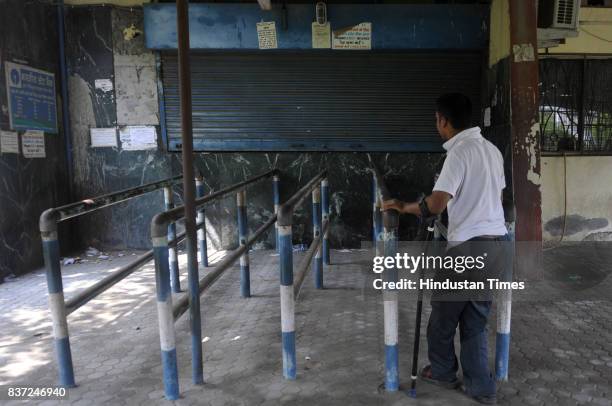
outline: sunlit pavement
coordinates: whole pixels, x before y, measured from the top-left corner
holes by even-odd
[[[203,342],[205,385],[193,385],[191,381],[189,320],[187,314],[176,322],[181,397],[177,404],[248,405],[289,403],[293,405],[327,405],[473,404],[460,393],[442,389],[420,382],[415,400],[402,391],[392,394],[379,390],[383,379],[383,326],[381,297],[370,289],[369,252],[358,250],[331,251],[333,265],[325,269],[325,290],[314,290],[311,275],[307,276],[296,306],[297,356],[298,380],[286,381],[282,378],[281,363],[278,258],[273,251],[252,251],[251,256],[252,298],[240,298],[238,266],[229,270],[202,297]],[[558,249],[545,251],[545,264],[555,275],[518,297],[513,309],[510,380],[498,387],[498,399],[500,404],[583,404],[612,405],[612,284],[607,257],[594,260],[585,268],[584,261],[571,264],[576,255],[564,255],[568,250]],[[153,264],[149,263],[68,317],[77,387],[69,391],[69,399],[61,404],[164,404],[163,394]],[[0,287],[0,385],[54,385],[57,375],[52,348],[51,326],[47,307],[45,274],[42,270],[9,281]],[[67,298],[132,259],[131,252],[121,257],[112,254],[112,260],[63,266],[64,285]],[[412,295],[403,295],[400,300],[400,375],[403,389],[409,385],[415,306]],[[493,366],[495,319],[494,314],[490,323],[490,362]],[[426,361],[426,342],[422,340],[421,361]],[[595,273],[596,282],[583,283]],[[427,320],[429,310],[426,304],[423,325]],[[185,288],[186,269],[181,270]],[[302,255],[296,252],[296,265]]]

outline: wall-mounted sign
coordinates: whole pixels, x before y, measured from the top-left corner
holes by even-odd
[[[126,126],[119,129],[120,134],[121,148],[124,150],[141,150],[156,149],[157,145],[156,128],[153,126]]]
[[[0,131],[0,153],[10,153],[19,154],[19,148],[18,133],[11,131]]]
[[[339,50],[371,50],[372,24],[368,22],[357,24],[357,25],[336,30],[333,31],[332,36],[332,48]]]
[[[22,136],[22,150],[24,158],[45,158],[46,156],[45,148],[44,131],[31,131],[26,131]]]
[[[110,128],[90,128],[91,146],[92,148],[101,147],[118,147],[116,128],[112,127]]]
[[[15,130],[38,130],[51,133],[57,133],[57,117],[55,83],[54,74],[23,65],[5,61],[6,82],[9,111],[10,127]]]
[[[312,22],[312,49],[327,49],[331,48],[331,32],[330,23],[328,22],[321,24],[317,22]]]
[[[261,22],[257,23],[257,31],[258,37],[259,49],[278,49],[277,36],[275,22],[273,21],[271,22]]]

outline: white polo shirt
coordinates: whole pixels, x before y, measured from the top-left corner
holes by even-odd
[[[506,186],[504,173],[503,158],[499,150],[490,142],[482,137],[480,127],[472,127],[457,134],[443,144],[447,154],[442,170],[433,190],[449,193],[452,197],[448,204],[448,213],[449,221],[447,238],[449,242],[463,242],[480,235],[503,235],[507,233],[501,199],[501,192]]]

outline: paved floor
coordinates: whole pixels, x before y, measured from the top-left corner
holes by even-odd
[[[176,322],[181,395],[176,404],[228,405],[413,405],[473,404],[461,394],[420,383],[416,401],[402,392],[390,394],[379,391],[383,375],[382,298],[366,287],[368,279],[368,251],[332,251],[333,265],[325,271],[325,290],[314,290],[310,276],[305,282],[296,307],[298,379],[292,382],[284,381],[281,375],[280,322],[277,256],[271,251],[252,252],[252,299],[239,298],[239,278],[237,268],[228,271],[202,296],[205,386],[197,386],[190,383],[189,335],[188,318],[183,317]],[[547,251],[547,263],[554,275],[546,284],[518,299],[514,307],[509,382],[499,386],[498,397],[501,404],[539,405],[612,404],[612,280],[607,259],[597,261],[596,283],[592,282],[593,264],[582,274],[574,268],[569,271],[561,266],[576,257],[561,251]],[[153,266],[149,264],[68,317],[76,377],[79,387],[70,390],[69,405],[108,404],[116,405],[167,404],[163,399]],[[38,271],[0,285],[0,385],[51,385],[56,383],[44,272]],[[65,266],[63,272],[67,297],[131,259],[132,254],[121,257],[112,254],[111,261]],[[400,369],[402,384],[409,384],[415,306],[411,297],[403,296],[400,306]],[[494,346],[494,326],[490,332],[490,347]],[[426,346],[423,342],[420,360],[425,360]],[[296,264],[301,254],[296,252]]]

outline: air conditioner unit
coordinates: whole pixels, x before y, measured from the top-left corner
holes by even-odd
[[[564,42],[566,38],[573,37],[577,37],[578,33],[580,0],[538,0],[538,48],[545,48],[555,47]]]
[[[580,0],[539,0],[538,5],[538,28],[547,28],[560,29],[577,30],[578,26],[578,16],[580,5]]]

